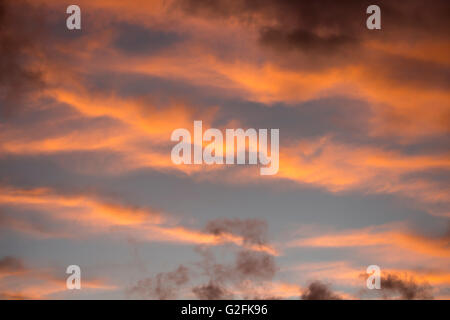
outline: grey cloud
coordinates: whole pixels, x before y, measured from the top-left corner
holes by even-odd
[[[300,299],[307,300],[340,300],[341,298],[340,296],[331,291],[330,287],[328,285],[316,280],[316,281],[312,282],[302,294]]]
[[[147,278],[139,281],[133,286],[127,290],[127,294],[132,297],[137,296],[144,299],[157,299],[161,300],[170,299],[175,299],[177,296],[179,287],[185,284],[189,281],[189,269],[181,264],[175,271],[159,273],[154,278]]]
[[[384,297],[387,298],[391,297],[392,295],[396,296],[398,295],[400,299],[406,300],[421,299],[433,299],[432,291],[432,287],[426,283],[422,284],[418,283],[412,278],[407,279],[403,279],[396,275],[389,274],[381,278],[381,289]]]
[[[225,233],[229,233],[237,235],[242,236],[244,241],[248,243],[259,244],[266,244],[268,240],[267,237],[267,224],[265,221],[257,219],[252,219],[242,220],[237,218],[235,219],[218,219],[208,222],[206,226],[206,231],[218,236],[219,236]]]
[[[182,40],[182,38],[179,34],[172,32],[156,30],[140,25],[122,22],[114,24],[113,26],[116,30],[116,37],[113,45],[120,50],[127,54],[142,54],[146,55],[151,54],[175,44]]]
[[[220,300],[231,299],[233,298],[233,294],[219,284],[218,284],[211,281],[210,282],[204,285],[198,286],[193,288],[192,291],[196,296],[198,299],[205,300]]]

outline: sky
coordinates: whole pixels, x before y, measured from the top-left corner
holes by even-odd
[[[67,30],[67,2],[54,0],[0,0],[0,299],[450,299],[450,45],[450,5],[448,1],[377,1],[173,0],[76,0],[81,10],[81,30]],[[193,132],[194,120],[201,120],[204,128],[279,129],[279,171],[274,175],[260,175],[259,165],[175,165],[171,160],[171,132],[180,127]],[[381,30],[366,29],[366,8],[373,3],[381,7]],[[81,290],[66,289],[66,267],[77,264],[81,270]],[[381,290],[366,289],[367,266],[376,265],[381,268]]]

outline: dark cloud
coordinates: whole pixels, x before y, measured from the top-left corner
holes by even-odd
[[[195,267],[190,268],[183,266],[172,272],[158,274],[154,277],[141,280],[127,291],[127,295],[155,299],[173,299],[176,295],[177,291],[189,283],[192,283],[190,290],[198,299],[216,300],[233,298],[235,288],[240,290],[245,298],[262,299],[266,297],[245,293],[254,292],[254,288],[262,286],[267,281],[271,281],[275,275],[278,269],[275,263],[274,257],[264,252],[241,249],[237,252],[227,245],[225,249],[234,258],[232,262],[220,262],[212,248],[200,246],[195,249],[201,259],[194,263]],[[260,220],[222,219],[210,221],[205,228],[214,234],[219,235],[225,232],[244,237],[245,241],[258,244],[267,244],[267,227],[265,222]]]
[[[243,276],[249,278],[270,279],[274,276],[277,270],[273,256],[261,252],[247,251],[242,251],[238,253],[236,260],[236,271]]]
[[[406,273],[401,276],[395,274],[388,273],[382,274],[381,281],[381,288],[377,290],[369,290],[365,289],[359,292],[361,296],[366,295],[377,298],[382,297],[383,299],[418,300],[424,300],[433,299],[433,287],[426,283],[419,283],[414,277],[410,276]],[[367,279],[368,275],[366,274],[361,274],[360,279]]]
[[[182,7],[187,13],[196,15],[227,18],[234,17],[250,23],[257,24],[260,29],[260,39],[263,44],[282,50],[289,49],[302,49],[314,51],[322,51],[330,49],[335,50],[342,46],[357,42],[356,31],[365,24],[365,4],[356,0],[340,2],[330,0],[312,1],[289,1],[285,0],[279,1],[272,0],[252,1],[248,0],[234,1],[207,1],[183,0]],[[328,50],[328,54],[334,52]]]
[[[206,284],[194,287],[191,291],[200,299],[207,299],[208,296],[212,299],[232,299],[233,288],[238,288],[240,292],[244,292],[244,297],[251,298],[246,292],[254,291],[253,288],[264,286],[264,282],[272,280],[278,269],[272,256],[266,253],[247,250],[241,250],[236,254],[234,263],[218,263],[215,256],[210,249],[204,248],[199,248],[198,252],[203,256],[202,261],[197,264],[202,271],[202,275],[208,279]],[[264,297],[258,297],[259,300]]]
[[[314,33],[310,31],[299,29],[291,30],[293,31],[284,32],[278,28],[266,27],[261,30],[261,36],[260,40],[262,44],[274,47],[279,50],[288,50],[297,48],[301,48],[306,51],[321,52],[321,53],[332,54],[339,48],[353,44],[357,41],[355,38],[343,34],[339,35],[335,35],[333,34],[325,36],[318,36]]]
[[[257,244],[262,245],[267,243],[267,224],[264,220],[252,219],[242,220],[237,218],[235,219],[219,219],[208,222],[205,229],[208,232],[218,236],[228,233],[236,235],[241,236],[246,243]]]
[[[341,299],[341,297],[331,291],[328,285],[323,283],[319,281],[313,281],[301,295],[301,299],[306,300],[337,300]]]
[[[342,36],[347,39],[358,39],[368,35],[366,27],[366,10],[369,5],[376,4],[382,9],[382,21],[388,32],[393,32],[392,27],[396,30],[410,30],[420,32],[446,34],[444,27],[449,27],[448,15],[450,10],[449,1],[442,0],[434,1],[432,5],[427,0],[417,0],[409,1],[407,5],[387,0],[374,1],[348,0],[341,1],[327,0],[306,1],[290,0],[262,0],[258,1],[246,0],[231,1],[223,0],[212,1],[208,0],[183,0],[178,4],[188,14],[214,18],[237,18],[250,23],[258,24],[262,30],[272,25],[271,31],[275,31],[294,46],[313,45],[318,41],[328,42],[332,46],[336,46],[336,40]],[[285,37],[289,35],[299,34],[303,36],[293,37]]]
[[[369,54],[367,57],[367,63],[373,66],[372,71],[372,77],[378,77],[399,83],[406,83],[419,89],[424,88],[429,88],[441,90],[450,90],[450,68],[447,66],[439,63],[428,61],[424,61],[417,59],[391,54],[387,54],[379,55],[378,52],[375,54]]]
[[[253,291],[249,287],[262,285],[266,281],[271,281],[278,269],[273,256],[263,252],[242,249],[235,254],[235,262],[226,264],[216,262],[216,257],[210,249],[200,247],[197,251],[202,257],[202,261],[197,264],[202,271],[202,274],[208,279],[206,284],[194,287],[191,291],[200,299],[229,299],[233,288],[239,288],[239,291]],[[208,222],[206,226],[206,231],[218,236],[225,234],[232,234],[242,237],[245,243],[261,245],[268,245],[267,225],[266,221],[255,219],[249,219],[245,220],[237,219],[218,219]]]
[[[181,264],[176,270],[164,273],[159,273],[154,277],[141,280],[135,285],[127,290],[127,294],[131,296],[137,296],[144,299],[157,299],[162,300],[169,299],[173,299],[177,297],[179,287],[185,284],[189,281],[189,269]]]
[[[385,298],[396,297],[400,299],[406,300],[421,299],[419,300],[429,299],[433,299],[432,291],[432,287],[426,283],[422,284],[416,282],[412,277],[403,279],[396,275],[390,274],[381,278],[381,287],[382,293]]]
[[[29,94],[44,87],[44,83],[41,71],[32,65],[33,58],[39,55],[39,46],[40,40],[43,36],[43,21],[44,17],[38,9],[30,5],[24,1],[14,1],[0,0],[0,99],[1,115],[8,115],[21,106],[26,101]]]
[[[154,53],[171,46],[181,40],[181,36],[175,33],[171,32],[155,30],[150,29],[144,26],[122,22],[113,27],[116,29],[116,38],[114,44],[117,48],[127,54],[142,54],[146,55]]]
[[[22,260],[12,256],[6,256],[0,259],[0,273],[5,272],[16,272],[21,271],[25,269],[25,267]]]
[[[225,289],[222,285],[215,283],[210,281],[208,284],[199,286],[193,288],[192,291],[198,299],[205,300],[220,300],[231,299],[233,298],[233,294]]]
[[[257,1],[245,0],[233,1],[183,0],[180,5],[186,14],[199,16],[209,19],[236,19],[259,30],[259,43],[275,56],[269,55],[271,60],[286,68],[293,69],[321,69],[345,65],[364,64],[370,73],[368,76],[380,75],[396,83],[406,83],[421,87],[425,86],[440,89],[448,89],[450,72],[448,66],[388,53],[373,49],[364,44],[375,41],[382,43],[388,47],[399,42],[414,44],[424,41],[429,42],[433,39],[441,42],[448,38],[446,30],[450,30],[450,2],[443,0],[434,1],[414,0],[407,3],[383,0],[377,2],[354,0],[337,1],[331,0],[302,1],[290,0],[265,0]],[[382,30],[373,31],[366,28],[367,7],[376,3],[381,9]]]

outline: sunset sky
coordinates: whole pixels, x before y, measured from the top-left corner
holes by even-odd
[[[450,1],[406,1],[170,0],[76,0],[81,10],[81,30],[66,29],[66,7],[73,3],[59,0],[0,0],[0,299],[206,299],[229,298],[286,299],[331,298],[354,299],[450,299]],[[263,176],[255,165],[174,165],[171,160],[171,133],[179,127],[192,131],[194,120],[202,120],[204,128],[280,129],[279,172],[275,175]],[[377,264],[382,270],[382,290],[366,289],[366,267]],[[70,265],[80,265],[82,290],[66,290],[66,269]],[[373,3],[381,8],[381,30],[366,29],[366,8]]]

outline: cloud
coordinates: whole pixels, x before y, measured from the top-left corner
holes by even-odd
[[[196,264],[202,270],[202,274],[208,279],[206,284],[195,286],[191,291],[199,298],[222,299],[226,299],[238,294],[241,296],[249,296],[251,291],[255,295],[255,287],[263,285],[267,282],[271,282],[278,270],[273,255],[265,251],[253,251],[245,247],[234,254],[234,263],[218,263],[214,254],[211,249],[205,248],[198,248],[197,252],[201,255],[202,260]],[[267,226],[265,221],[250,219],[246,220],[236,219],[217,219],[207,223],[206,229],[215,234],[220,235],[224,233],[230,233],[243,236],[244,242],[260,246],[270,246],[267,239]]]
[[[409,272],[387,271],[383,271],[381,277],[381,289],[372,291],[366,290],[361,291],[362,296],[368,295],[372,297],[381,295],[382,299],[416,300],[427,300],[434,299],[433,293],[440,290],[431,286],[426,280],[421,282],[416,279],[414,275]],[[362,274],[360,278],[367,278],[367,274]]]
[[[164,49],[181,41],[181,37],[177,34],[163,31],[151,30],[143,26],[123,22],[117,27],[118,31],[114,45],[120,50],[127,54],[134,54],[149,55]]]
[[[292,266],[283,268],[292,280],[301,283],[310,279],[315,279],[323,283],[330,284],[346,289],[337,293],[342,299],[362,299],[395,298],[399,298],[399,291],[395,292],[391,290],[368,290],[366,287],[366,282],[368,275],[366,271],[367,266],[375,260],[380,267],[382,279],[386,279],[390,276],[394,279],[400,279],[407,283],[411,281],[416,284],[427,288],[426,292],[430,293],[439,299],[445,299],[450,281],[450,273],[442,266],[447,263],[447,259],[429,260],[422,260],[408,252],[402,257],[403,251],[392,250],[384,251],[379,255],[372,251],[366,252],[366,256],[362,256],[358,253],[350,253],[352,259],[336,260],[338,261],[331,260],[316,262],[302,262]],[[387,251],[390,255],[398,257],[392,261],[387,257]],[[342,256],[348,254],[344,252],[338,256]]]
[[[199,286],[193,288],[192,291],[198,299],[203,300],[224,300],[231,299],[233,298],[233,294],[225,289],[225,288],[218,284],[213,282],[212,282],[207,283],[207,284]]]
[[[126,206],[99,200],[92,196],[85,194],[79,194],[75,195],[69,194],[59,193],[54,190],[46,188],[30,189],[20,189],[2,186],[2,195],[0,198],[0,204],[18,207],[26,207],[36,209],[40,208],[54,219],[65,220],[76,220],[89,225],[107,226],[114,225],[129,225],[138,224],[144,222],[157,223],[161,221],[162,215],[156,211],[153,211],[130,206]],[[61,209],[64,209],[61,214]]]
[[[41,228],[39,223],[35,222],[36,214],[30,217],[5,214],[1,214],[0,226],[42,237],[67,238],[92,236],[98,234],[109,233],[112,229],[118,234],[125,236],[131,234],[135,237],[147,241],[213,246],[227,244],[233,244],[251,251],[264,252],[270,255],[277,255],[278,251],[266,242],[252,242],[251,240],[264,239],[265,235],[258,235],[255,230],[249,232],[237,224],[261,226],[265,226],[265,222],[236,220],[232,225],[238,229],[213,233],[209,229],[203,231],[182,226],[174,216],[157,210],[153,208],[145,208],[119,203],[92,193],[64,193],[48,188],[22,189],[9,186],[0,186],[1,193],[0,204],[6,207],[33,210],[47,219],[46,226],[55,222],[60,228]],[[80,231],[75,235],[70,231],[76,224]],[[261,232],[267,232],[264,227]]]
[[[146,299],[156,299],[160,300],[173,299],[177,298],[179,292],[179,288],[189,281],[189,269],[181,264],[177,269],[171,272],[159,273],[153,278],[147,278],[139,281],[133,286],[127,290],[127,294],[131,296],[137,296]]]
[[[236,270],[240,272],[243,275],[249,278],[257,278],[268,279],[272,278],[275,274],[277,270],[274,260],[273,256],[263,253],[259,252],[245,251],[240,251],[237,257],[236,266]]]
[[[425,174],[421,176],[411,177],[412,173],[423,173],[436,171],[445,172],[450,165],[447,155],[441,152],[428,155],[408,154],[396,151],[389,151],[370,146],[355,146],[351,144],[342,144],[330,137],[323,137],[314,139],[304,139],[288,147],[282,147],[280,151],[280,168],[277,178],[282,177],[303,184],[309,184],[323,187],[333,192],[348,190],[363,190],[370,193],[379,193],[396,194],[407,198],[414,199],[418,206],[435,215],[448,216],[450,205],[447,199],[450,190]]]
[[[6,256],[0,259],[0,299],[16,300],[33,299],[44,299],[51,298],[67,290],[66,285],[66,274],[62,276],[53,269],[35,267],[29,262],[25,263],[22,259],[15,256]],[[98,290],[115,290],[116,286],[100,278],[83,277],[82,282],[82,288],[87,291]]]
[[[22,0],[18,1],[0,0],[0,98],[1,104],[0,115],[5,116],[9,115],[21,108],[31,94],[43,88],[44,84],[42,73],[34,64],[35,57],[39,54],[39,44],[43,36],[42,23],[44,18],[39,9]]]
[[[329,286],[317,280],[312,282],[302,294],[300,299],[307,300],[340,300],[341,298],[340,296],[334,293],[330,290]]]
[[[203,258],[197,265],[202,270],[202,274],[207,280],[205,284],[194,286],[191,290],[198,299],[209,299],[214,300],[227,299],[231,299],[236,296],[243,298],[249,298],[257,296],[261,299],[269,296],[274,293],[273,287],[271,282],[275,275],[278,269],[274,262],[274,258],[266,253],[260,252],[241,251],[236,254],[234,263],[218,263],[214,254],[210,251],[201,250],[199,251]],[[263,291],[258,294],[258,289],[267,288],[266,292]]]
[[[406,273],[403,278],[396,274],[383,275],[381,279],[381,289],[376,291],[375,293],[380,293],[384,299],[388,299],[413,300],[413,299],[424,300],[433,299],[433,289],[428,283],[419,283],[412,277],[408,277]],[[330,285],[329,285],[317,280],[311,283],[303,292],[300,299],[307,300],[340,300],[344,298],[330,290]],[[360,291],[358,298],[362,298],[367,291]]]
[[[25,271],[25,267],[23,261],[20,259],[13,256],[6,256],[0,259],[0,278],[4,276],[5,276],[18,273]]]
[[[378,135],[397,137],[420,137],[447,133],[449,126],[444,119],[448,119],[449,59],[443,53],[450,44],[443,30],[450,28],[444,13],[448,11],[448,2],[439,0],[432,7],[424,0],[413,0],[408,6],[383,0],[379,5],[382,11],[382,30],[378,32],[368,31],[365,26],[366,9],[372,2],[348,1],[341,3],[325,0],[312,3],[299,1],[260,1],[256,4],[249,1],[236,1],[231,4],[226,1],[186,1],[181,6],[187,14],[203,18],[211,23],[221,17],[232,23],[238,20],[242,29],[250,33],[255,28],[259,30],[259,43],[263,45],[258,63],[239,62],[238,72],[228,66],[225,72],[227,77],[245,88],[252,100],[272,104],[280,101],[293,103],[319,97],[343,94],[369,100],[375,113],[370,129]],[[437,105],[433,113],[427,111],[428,105]],[[409,99],[412,91],[417,99]]]
[[[293,30],[286,33],[276,28],[267,27],[261,30],[261,36],[260,40],[263,45],[267,45],[277,49],[278,50],[289,50],[293,48],[301,49],[307,52],[312,51],[316,53],[318,52],[322,53],[333,54],[344,47],[354,44],[356,40],[347,35],[337,35],[333,34],[325,36],[318,36],[312,32],[300,29]]]
[[[292,285],[272,282],[278,269],[273,256],[265,251],[255,251],[244,246],[236,251],[234,247],[228,246],[223,247],[233,258],[234,262],[219,262],[216,252],[220,249],[202,245],[197,247],[196,251],[201,259],[193,263],[194,267],[181,266],[175,271],[167,273],[159,273],[152,277],[138,281],[131,289],[127,290],[127,294],[136,295],[142,298],[161,299],[168,299],[176,297],[176,293],[181,290],[192,294],[199,299],[208,299],[212,300],[225,299],[231,299],[237,296],[245,298],[254,298],[263,299],[280,295],[284,297],[292,295],[292,291],[299,292],[299,287]],[[235,219],[231,220],[218,219],[208,222],[206,228],[220,237],[225,232],[239,234],[247,241],[269,246],[266,239],[266,226],[264,222],[250,219],[246,220]]]
[[[0,292],[0,300],[25,300],[29,299],[29,297],[19,294],[12,293],[6,292]]]
[[[349,230],[337,233],[329,233],[325,235],[301,238],[291,242],[288,246],[295,247],[340,248],[346,247],[347,248],[373,247],[380,246],[378,247],[399,248],[427,256],[433,256],[442,258],[446,258],[450,257],[449,242],[449,238],[447,234],[442,236],[428,237],[406,230],[401,231],[402,227],[399,225],[389,225],[380,227],[368,227],[363,229]]]
[[[279,37],[273,37],[273,42],[268,40],[265,44],[279,47],[280,42],[284,42],[283,49],[290,49],[309,50],[321,42],[328,50],[324,55],[334,55],[341,42],[340,39],[354,39],[356,43],[378,35],[368,33],[365,27],[366,9],[371,3],[370,1],[362,1],[352,0],[340,3],[330,0],[321,0],[312,2],[307,2],[287,0],[265,0],[256,2],[247,0],[235,1],[231,3],[225,0],[215,1],[199,0],[184,0],[176,4],[188,14],[213,20],[218,18],[229,19],[238,19],[245,24],[259,26],[264,39],[264,32],[269,26],[272,31],[277,33]],[[438,1],[431,7],[424,0],[414,0],[407,6],[385,1],[377,3],[382,9],[383,25],[388,35],[407,31],[421,33],[435,33],[439,35],[444,35],[442,27],[449,24],[444,13],[449,5],[444,1]]]
[[[54,0],[18,1],[0,1],[0,102],[3,113],[15,116],[1,123],[0,153],[12,162],[17,158],[26,159],[29,167],[18,164],[0,180],[27,181],[35,187],[46,183],[36,158],[44,159],[49,167],[63,167],[77,183],[106,176],[114,178],[138,169],[158,170],[168,176],[183,174],[186,179],[224,184],[266,182],[245,169],[230,170],[219,166],[174,166],[170,160],[169,134],[176,128],[190,128],[194,119],[202,119],[206,125],[268,127],[279,124],[282,133],[280,167],[276,187],[293,182],[309,189],[319,187],[329,191],[337,198],[341,192],[384,193],[413,200],[416,208],[433,214],[427,222],[449,217],[449,190],[447,186],[449,115],[448,1],[436,1],[431,7],[427,1],[412,0],[408,5],[382,0],[382,30],[372,32],[365,28],[367,1],[256,1],[157,1],[130,3],[117,0],[79,1],[83,11],[83,33],[64,33],[64,6]],[[262,298],[299,296],[299,285],[278,281],[275,257],[281,253],[267,238],[267,223],[261,220],[223,219],[211,221],[203,228],[187,227],[182,219],[152,207],[142,207],[96,193],[43,188],[27,189],[0,187],[0,228],[25,233],[37,239],[75,239],[98,236],[132,236],[141,241],[203,246],[211,252],[203,258],[199,276],[189,266],[189,279],[179,286],[168,271],[142,281],[136,288],[144,297],[161,298],[176,296],[178,287],[186,289],[189,296],[213,298],[229,297]],[[425,236],[396,226],[384,229],[375,227],[306,237],[290,244],[310,250],[335,247],[374,252],[385,260],[430,265],[448,258],[448,238]],[[308,287],[307,296],[334,295],[325,284],[315,282]],[[448,274],[431,271],[424,276],[430,283],[448,286]],[[2,291],[4,297],[45,296],[44,290]],[[391,278],[392,293],[403,296],[408,285]],[[354,270],[343,266],[340,285],[350,280]],[[232,261],[221,261],[219,249],[232,251]],[[343,100],[332,109],[321,106],[339,99]],[[325,271],[321,271],[310,279],[325,279]],[[35,175],[24,178],[31,170]]]
[[[416,283],[414,279],[402,279],[396,275],[389,274],[381,278],[381,286],[382,290],[385,295],[394,294],[399,294],[399,299],[409,300],[418,299],[422,300],[425,299],[433,299],[432,293],[432,288],[427,284],[420,284]]]
[[[243,240],[248,243],[255,244],[263,244],[267,243],[267,223],[262,220],[254,219],[242,220],[237,218],[235,219],[218,219],[208,222],[206,226],[206,231],[218,236],[229,233],[238,235],[242,236]]]

